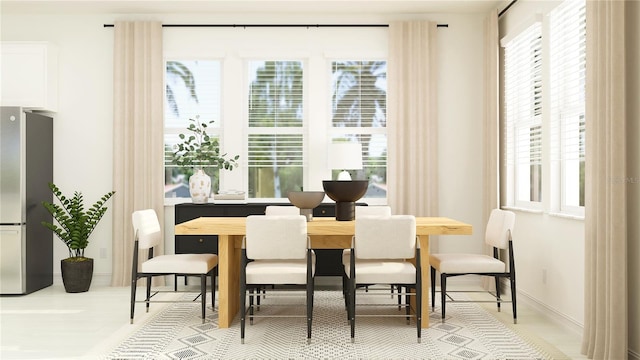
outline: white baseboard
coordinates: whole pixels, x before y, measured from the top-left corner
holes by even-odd
[[[546,318],[556,324],[574,333],[579,336],[583,336],[584,325],[578,322],[573,319],[541,302],[529,294],[521,290],[518,290],[518,302],[522,302],[533,309],[540,315]],[[507,279],[505,289],[506,289],[506,293],[510,295],[510,290]]]
[[[578,323],[573,319],[541,302],[529,294],[518,289],[518,302],[526,305],[530,307],[540,315],[551,321],[557,325],[574,333],[579,336],[582,336],[583,332],[583,324]],[[477,287],[482,288],[481,276],[469,276],[447,279],[447,284],[455,285],[456,288],[465,287]],[[508,279],[501,279],[501,285],[502,293],[509,297],[511,296],[510,287],[510,283]]]

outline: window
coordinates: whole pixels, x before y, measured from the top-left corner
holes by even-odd
[[[508,198],[508,205],[529,208],[541,208],[542,194],[542,139],[543,135],[542,120],[542,43],[541,24],[536,22],[506,44],[504,64],[505,68],[505,126],[507,181],[509,185]]]
[[[332,73],[332,84],[331,103],[332,109],[331,136],[333,142],[347,141],[358,142],[362,145],[363,157],[363,170],[352,179],[369,179],[369,188],[365,198],[386,197],[386,164],[387,148],[386,125],[386,61],[333,61],[331,65]],[[334,170],[331,178],[336,178],[339,170]]]
[[[164,137],[165,149],[165,198],[175,198],[190,197],[188,179],[193,173],[193,168],[179,167],[172,163],[175,146],[180,141],[179,134],[187,134],[186,129],[190,119],[195,119],[198,115],[203,122],[215,121],[206,130],[209,135],[216,138],[220,136],[221,118],[221,99],[220,95],[221,77],[221,65],[219,61],[177,60],[165,61],[165,133]],[[213,191],[217,191],[218,187],[219,172],[217,168],[205,168],[203,169],[212,179]]]
[[[552,36],[550,40],[550,59],[551,140],[551,166],[554,182],[558,184],[554,204],[555,210],[565,213],[584,215],[585,128],[586,22],[585,1],[568,1],[563,3],[550,13],[550,27]]]
[[[219,141],[221,152],[240,157],[233,171],[209,169],[212,180],[212,191],[244,191],[248,201],[287,201],[287,193],[292,190],[323,190],[322,182],[333,177],[328,163],[330,144],[334,141],[356,141],[362,144],[364,169],[353,175],[360,179],[368,178],[371,185],[362,200],[370,204],[386,204],[386,159],[387,147],[386,114],[386,59],[388,55],[388,28],[380,27],[313,28],[295,29],[286,27],[250,28],[173,28],[164,32],[163,45],[166,66],[165,131],[165,204],[189,201],[188,179],[193,170],[176,166],[172,162],[172,154],[179,134],[185,133],[190,119],[199,114],[202,121],[215,121],[206,132]]]
[[[303,146],[304,142],[303,95],[303,65],[301,61],[250,61],[249,65],[248,108],[248,186],[250,198],[286,198],[288,192],[303,189],[303,169],[304,161]]]
[[[585,193],[585,125],[587,120],[585,115],[586,39],[586,2],[570,0],[542,11],[546,16],[536,16],[537,21],[508,40],[503,38],[504,54],[504,127],[506,206],[571,216],[584,216]]]

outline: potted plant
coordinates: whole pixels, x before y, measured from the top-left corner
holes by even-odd
[[[68,293],[87,292],[91,283],[93,271],[93,259],[84,256],[84,251],[89,243],[89,237],[107,210],[105,204],[115,192],[111,191],[105,194],[89,208],[85,208],[83,194],[76,191],[71,198],[66,197],[55,184],[49,182],[49,187],[60,204],[43,201],[42,203],[46,210],[51,214],[58,225],[44,221],[41,223],[65,243],[69,252],[69,257],[60,261],[64,287]]]
[[[206,168],[212,168],[232,170],[237,166],[238,155],[231,157],[225,153],[221,154],[218,140],[207,134],[206,130],[209,125],[214,123],[214,121],[201,121],[199,115],[194,119],[190,118],[188,128],[189,134],[187,135],[180,133],[179,137],[182,142],[177,144],[173,153],[173,163],[183,167],[191,167],[197,170],[189,179],[189,188],[193,203],[207,203],[211,190],[211,177],[203,171]]]

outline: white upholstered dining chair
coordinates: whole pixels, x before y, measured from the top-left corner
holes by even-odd
[[[355,219],[372,216],[384,217],[391,216],[392,212],[390,206],[377,205],[373,206],[365,206],[359,205],[355,207]],[[343,268],[350,260],[351,249],[344,249],[342,255],[342,262]],[[347,281],[348,277],[345,270],[343,272],[342,278],[343,282],[343,295],[347,295]],[[394,289],[394,285],[391,285],[391,292],[393,293]],[[345,296],[345,305],[347,305],[346,300]]]
[[[250,322],[256,317],[279,317],[279,315],[255,315],[252,301],[247,308],[246,303],[247,297],[260,296],[246,290],[250,287],[263,287],[269,285],[303,285],[306,291],[306,314],[298,317],[305,317],[307,321],[307,343],[311,342],[311,329],[313,309],[313,303],[315,260],[310,248],[310,241],[307,235],[307,225],[306,216],[299,215],[278,215],[268,216],[256,215],[248,216],[246,220],[246,235],[243,240],[241,262],[240,281],[241,343],[244,343],[246,317],[249,316]],[[279,289],[269,290],[269,299],[274,298]],[[285,317],[295,317],[295,315],[288,315]],[[288,292],[293,290],[287,287]]]
[[[288,215],[300,215],[300,211],[297,207],[293,206],[283,205],[270,205],[265,207],[265,215],[269,216]]]
[[[493,248],[493,256],[481,254],[453,253],[439,253],[431,254],[429,259],[431,275],[431,293],[432,309],[435,309],[435,286],[436,272],[440,272],[441,304],[441,320],[445,322],[446,302],[456,302],[447,293],[447,279],[454,276],[469,275],[477,275],[494,277],[496,289],[494,296],[499,312],[502,302],[508,302],[501,298],[500,289],[500,278],[509,278],[511,291],[511,299],[514,323],[517,323],[516,290],[515,265],[513,249],[512,232],[515,222],[515,216],[513,212],[494,208],[490,214],[485,233],[484,239],[486,244]],[[508,251],[508,263],[500,257],[500,249]],[[487,302],[481,300],[477,302]]]
[[[388,314],[376,314],[375,316],[396,317],[410,317],[410,296],[416,296],[414,312],[416,324],[418,343],[421,339],[421,302],[422,297],[419,241],[416,235],[416,221],[413,215],[393,215],[391,216],[368,216],[355,219],[355,234],[353,238],[349,260],[345,265],[345,271],[348,277],[347,309],[351,327],[351,341],[355,342],[355,329],[356,319],[360,316],[373,316],[357,313],[357,308],[366,306],[366,304],[356,303],[356,293],[359,292],[361,296],[389,295],[387,294],[376,294],[373,290],[365,291],[357,291],[359,285],[372,284],[401,285],[406,291],[400,295],[405,295],[406,303],[400,304],[406,308],[406,315]],[[415,258],[415,264],[409,260]],[[395,307],[397,304],[386,304]],[[412,288],[416,292],[408,292]],[[374,304],[378,307],[384,304]]]
[[[268,216],[296,215],[300,215],[300,211],[297,207],[293,206],[285,205],[269,205],[265,207],[265,215]],[[249,296],[250,306],[253,306],[254,299],[256,304],[256,310],[260,310],[261,298],[266,297],[266,289],[263,287],[249,287],[249,291],[261,292],[262,296]],[[274,288],[273,284],[270,288]]]
[[[132,221],[134,232],[134,247],[132,265],[130,322],[133,323],[135,307],[135,303],[145,303],[147,313],[151,302],[194,302],[199,296],[201,301],[201,315],[203,323],[205,322],[207,276],[211,276],[211,284],[212,308],[215,309],[215,290],[216,286],[215,269],[218,263],[218,257],[214,254],[171,254],[155,256],[154,249],[163,241],[160,225],[156,214],[153,209],[135,211],[132,215]],[[154,290],[152,295],[151,283],[153,277],[168,275],[189,276],[196,276],[200,278],[200,291],[194,300],[154,300],[153,297],[159,293],[177,291]],[[146,296],[144,300],[136,301],[137,281],[142,278],[146,278]],[[139,262],[139,250],[148,250],[148,256],[146,260]]]

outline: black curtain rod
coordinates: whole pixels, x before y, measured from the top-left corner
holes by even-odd
[[[388,24],[163,24],[162,27],[235,27],[243,28],[254,27],[303,27],[310,28],[333,27],[388,27]],[[443,27],[447,28],[449,24],[437,24],[437,27]],[[104,24],[104,27],[114,27],[114,24]]]
[[[512,0],[504,9],[499,12],[498,17],[500,17],[505,13],[506,13],[511,6],[517,2],[517,0]]]

